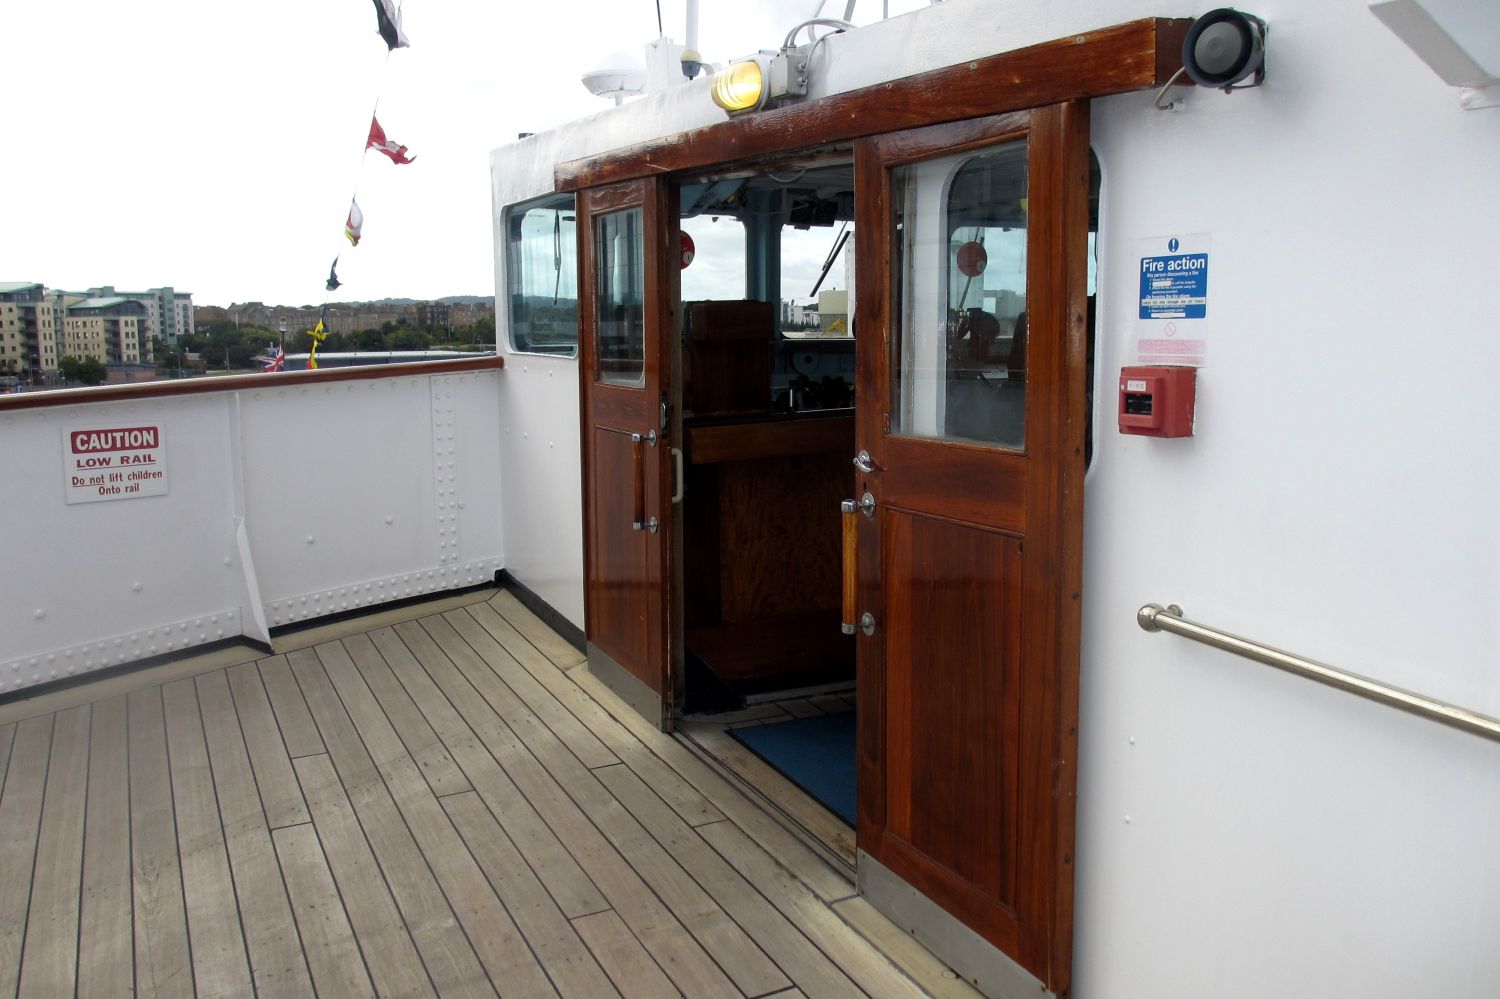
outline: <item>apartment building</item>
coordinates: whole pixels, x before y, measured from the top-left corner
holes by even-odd
[[[81,358],[92,357],[106,364],[145,364],[154,361],[151,336],[147,333],[148,314],[145,304],[133,298],[115,296],[85,299],[69,306],[64,321],[64,354]]]
[[[59,312],[43,286],[34,282],[0,283],[0,373],[27,377],[34,380],[57,371],[57,361],[61,356]]]
[[[159,338],[169,345],[176,345],[181,337],[195,333],[194,312],[191,293],[176,291],[171,285],[139,291],[118,291],[111,285],[89,288],[86,296],[96,298],[122,297],[140,302],[146,309],[145,339]]]

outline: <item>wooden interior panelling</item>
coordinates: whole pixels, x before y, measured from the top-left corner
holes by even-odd
[[[763,458],[835,452],[851,458],[854,452],[854,415],[844,414],[729,423],[687,427],[688,460],[696,464],[705,464]]]
[[[733,623],[838,608],[840,596],[839,502],[850,495],[852,470],[845,454],[826,454],[728,463],[719,466],[720,501],[719,506],[720,579],[722,622]]]
[[[710,301],[685,304],[684,401],[686,412],[696,415],[769,411],[771,400],[771,341],[775,327],[775,311],[768,301]]]

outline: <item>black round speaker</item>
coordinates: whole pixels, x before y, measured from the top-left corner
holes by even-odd
[[[1252,16],[1230,8],[1221,8],[1209,12],[1196,19],[1189,30],[1183,44],[1183,65],[1188,76],[1200,86],[1226,89],[1262,69],[1264,56],[1264,22]]]

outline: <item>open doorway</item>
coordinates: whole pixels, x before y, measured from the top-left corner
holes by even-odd
[[[851,860],[855,769],[855,640],[840,629],[840,502],[853,494],[855,449],[854,168],[848,147],[684,179],[678,187],[683,238],[680,367],[684,490],[679,515],[682,642],[682,732],[785,810],[815,816],[823,837],[844,840]],[[818,805],[783,800],[787,783],[817,799]]]

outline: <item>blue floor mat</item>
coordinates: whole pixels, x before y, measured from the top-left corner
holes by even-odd
[[[856,825],[856,741],[855,712],[850,711],[771,724],[730,729],[730,734],[850,825]]]

